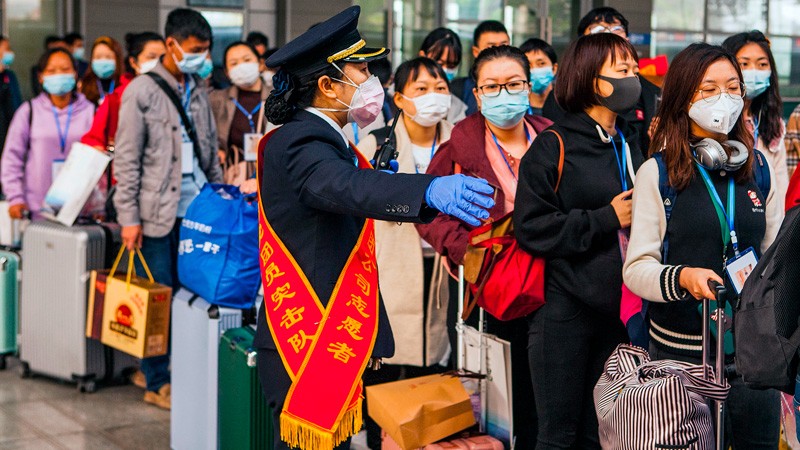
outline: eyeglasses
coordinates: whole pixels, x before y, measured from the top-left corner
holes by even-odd
[[[607,33],[611,33],[616,34],[621,36],[625,36],[625,29],[622,25],[617,25],[609,27],[602,25],[597,25],[589,29],[590,34]]]
[[[527,95],[529,91],[528,87],[530,82],[521,80],[517,80],[502,84],[488,84],[478,87],[479,91],[486,97],[498,97],[504,88],[509,95]]]
[[[746,89],[743,83],[739,82],[731,83],[724,89],[717,85],[706,85],[696,91],[700,93],[703,100],[710,103],[716,102],[721,94],[725,94],[731,99],[735,100],[745,97]]]

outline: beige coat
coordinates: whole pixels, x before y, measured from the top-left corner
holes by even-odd
[[[438,363],[449,355],[449,343],[447,330],[448,286],[448,275],[442,264],[441,256],[436,255],[427,311],[423,313],[423,255],[419,236],[413,224],[376,221],[376,251],[380,277],[379,284],[381,293],[393,331],[395,342],[395,356],[384,361],[388,363],[419,366],[430,366]],[[398,154],[399,173],[416,173],[410,139],[402,120],[395,129]],[[377,148],[375,136],[369,135],[362,139],[358,147],[362,154],[372,156]],[[439,126],[440,143],[450,139],[452,125],[443,121]]]

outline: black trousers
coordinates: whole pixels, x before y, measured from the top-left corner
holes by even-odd
[[[274,441],[274,450],[287,450],[291,448],[284,442],[280,438],[280,423],[279,419],[285,400],[286,396],[291,385],[291,380],[276,349],[258,349],[257,364],[259,377],[267,404],[272,408],[273,414],[273,429],[275,430]],[[350,447],[350,438],[335,448],[337,450],[348,450]]]
[[[781,409],[779,392],[775,390],[754,390],[746,386],[740,376],[736,376],[728,380],[732,388],[725,403],[725,442],[724,449],[730,446],[735,450],[775,450],[779,449],[780,419]],[[658,348],[651,342],[650,347],[650,355],[653,360],[673,359],[688,362],[694,364],[701,364],[701,358],[693,358],[672,353]],[[712,406],[712,414],[716,415]]]
[[[598,313],[576,299],[553,289],[547,289],[547,303],[529,317],[529,352],[530,372],[538,416],[537,450],[562,449],[574,449],[579,450],[600,449],[597,420],[593,398],[593,389],[602,372],[605,362],[617,345],[627,341],[626,331],[619,318]]]

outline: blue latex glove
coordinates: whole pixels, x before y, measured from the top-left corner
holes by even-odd
[[[380,170],[383,172],[393,174],[398,172],[399,168],[399,164],[396,159],[395,161],[394,159],[389,162],[390,169],[388,169]],[[373,159],[369,161],[372,166],[374,167],[376,163],[377,162]]]
[[[428,205],[444,213],[457,218],[473,226],[480,226],[480,220],[489,218],[488,210],[496,204],[491,196],[495,192],[486,180],[466,176],[462,174],[447,176],[435,178],[428,187],[425,198]]]

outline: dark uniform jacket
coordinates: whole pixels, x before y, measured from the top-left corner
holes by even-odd
[[[390,174],[379,171],[358,169],[354,164],[355,152],[345,145],[341,136],[329,123],[307,111],[298,111],[293,118],[272,135],[264,152],[261,185],[262,208],[273,229],[300,266],[324,306],[328,301],[337,280],[360,234],[366,217],[397,222],[430,222],[439,212],[425,205],[425,192],[434,177],[429,175],[405,174]],[[391,357],[394,352],[394,343],[387,315],[381,300],[378,333],[372,357]],[[259,313],[255,344],[257,348],[275,348],[264,313]]]

